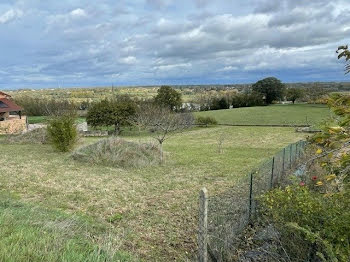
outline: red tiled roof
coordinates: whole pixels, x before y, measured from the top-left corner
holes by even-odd
[[[11,112],[22,111],[23,109],[23,108],[17,105],[12,101],[8,99],[4,98],[0,98],[0,113],[7,112]]]
[[[11,97],[11,96],[1,91],[0,92],[0,96]]]

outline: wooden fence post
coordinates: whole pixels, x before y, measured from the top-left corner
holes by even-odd
[[[206,188],[202,188],[200,192],[199,201],[199,234],[198,238],[199,256],[199,262],[207,262],[208,260],[208,192]]]

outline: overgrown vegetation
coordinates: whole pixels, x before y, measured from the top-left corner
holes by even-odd
[[[138,143],[126,141],[123,139],[115,137],[111,137],[99,141],[95,143],[81,148],[75,151],[72,155],[73,159],[91,164],[105,165],[108,166],[126,168],[137,168],[149,166],[153,166],[159,164],[159,151],[157,146],[147,143]]]
[[[3,143],[14,144],[45,144],[49,143],[48,135],[47,133],[47,129],[45,128],[38,128],[31,131],[22,134],[14,135],[9,135],[2,141]]]
[[[349,184],[350,164],[350,96],[335,94],[327,102],[337,117],[323,127],[323,131],[310,139],[311,144],[309,147],[311,152],[306,166],[307,171],[303,176],[294,179],[294,184],[283,189],[276,189],[265,195],[264,200],[265,211],[281,232],[283,243],[292,261],[304,260],[313,261],[338,261],[347,262],[350,258],[350,190]]]

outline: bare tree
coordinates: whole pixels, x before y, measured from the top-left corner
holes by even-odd
[[[189,113],[173,113],[170,109],[153,105],[149,103],[147,104],[143,104],[138,110],[132,122],[140,128],[144,128],[148,130],[152,137],[159,143],[160,155],[160,161],[162,164],[164,159],[163,152],[163,144],[166,139],[172,134],[176,132],[181,131],[192,126],[194,122],[193,114]]]

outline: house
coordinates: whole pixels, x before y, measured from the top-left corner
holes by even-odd
[[[23,108],[14,103],[11,99],[11,96],[5,93],[0,91],[0,134],[9,134],[20,133],[27,130],[27,121],[26,117],[22,115]]]

